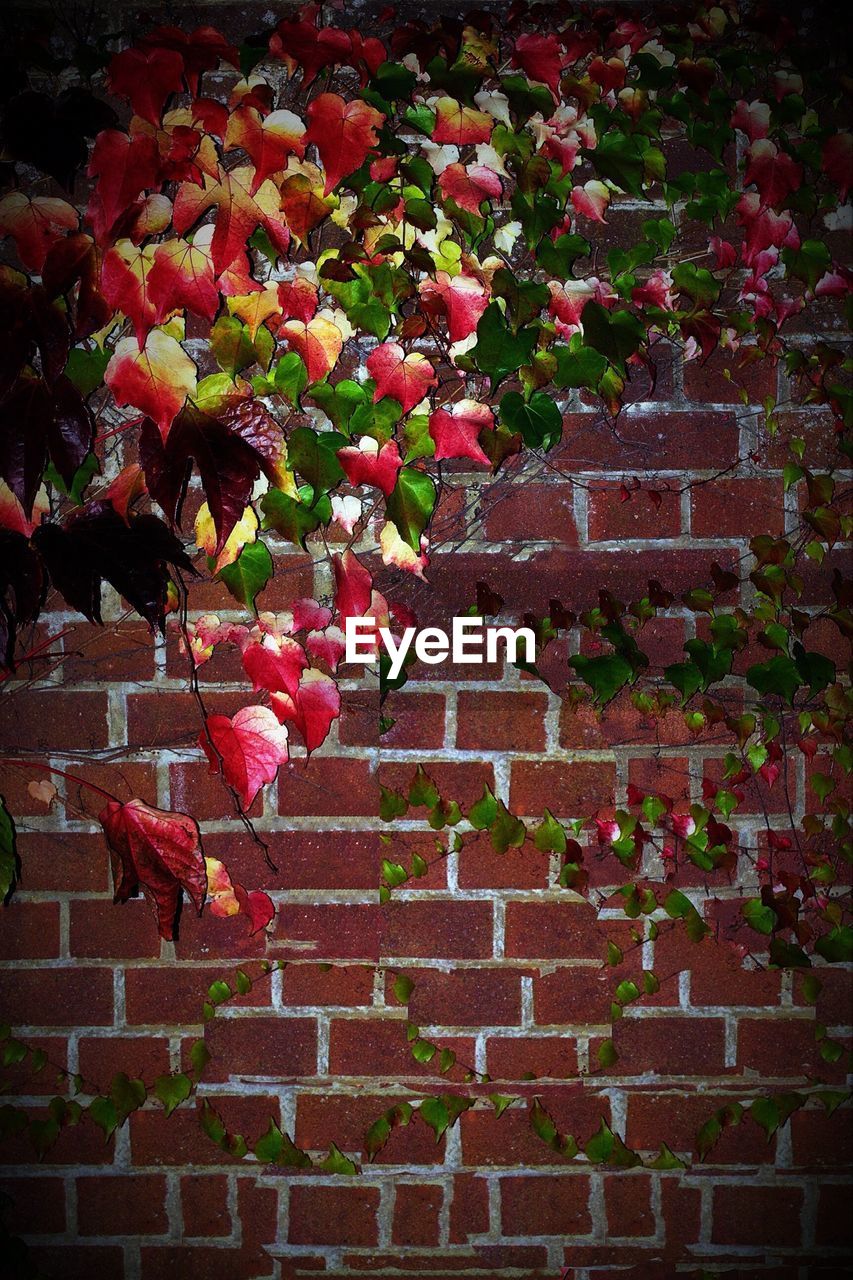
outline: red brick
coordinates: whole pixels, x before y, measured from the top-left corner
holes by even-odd
[[[534,1235],[575,1236],[587,1234],[592,1227],[588,1204],[590,1186],[588,1176],[571,1173],[557,1176],[537,1177],[518,1176],[499,1180],[502,1230],[508,1235]]]
[[[452,1200],[450,1208],[449,1239],[451,1243],[466,1243],[470,1236],[488,1232],[489,1222],[489,1198],[488,1185],[485,1179],[469,1174],[459,1174],[453,1178]]]
[[[244,1247],[196,1246],[188,1247],[183,1244],[143,1247],[141,1251],[142,1274],[146,1280],[174,1280],[177,1275],[182,1280],[256,1280],[260,1276],[270,1277],[272,1264],[268,1256],[260,1258],[257,1252]],[[123,1276],[118,1276],[115,1280],[123,1280]]]
[[[593,907],[585,903],[545,901],[508,902],[506,909],[506,954],[510,956],[527,957],[537,959],[604,958],[608,939],[620,935],[620,929],[614,929],[614,922],[608,921],[606,927],[597,920]]]
[[[88,815],[97,820],[105,804],[104,795],[91,787],[100,788],[123,803],[137,796],[153,804],[157,793],[157,777],[155,764],[142,764],[122,761],[120,767],[113,761],[98,763],[93,762],[79,763],[75,760],[69,767],[69,773],[91,785],[83,786],[66,778],[63,783],[68,802],[66,808],[69,817],[76,819]],[[105,843],[101,841],[103,861],[109,866],[109,858]]]
[[[629,1099],[625,1141],[631,1148],[643,1151],[657,1152],[662,1142],[678,1153],[696,1152],[697,1131],[720,1109],[736,1101],[747,1107],[754,1094],[718,1094],[706,1092],[666,1092],[657,1093],[633,1093]],[[768,1143],[762,1131],[752,1123],[741,1122],[738,1126],[726,1126],[706,1160],[709,1165],[749,1165],[772,1164],[775,1154],[775,1140]]]
[[[278,782],[279,798],[279,812],[284,815],[374,815],[378,813],[379,793],[366,758],[315,758],[308,761],[293,761],[280,769]]]
[[[192,965],[180,965],[170,962],[155,966],[135,966],[126,968],[124,976],[126,1018],[129,1024],[146,1024],[166,1026],[199,1025],[202,1021],[202,1009],[210,984],[217,980],[232,980],[232,974],[225,971],[223,965],[207,967]],[[248,965],[257,978],[248,994],[241,996],[235,993],[229,1001],[229,1007],[270,1007],[270,978]]]
[[[530,761],[522,760],[513,763],[510,803],[510,810],[520,816],[531,815],[541,816],[546,804],[557,817],[587,817],[612,804],[615,785],[615,767],[607,762],[582,762]]]
[[[487,832],[466,834],[463,849],[459,852],[457,875],[458,883],[461,888],[519,888],[542,889],[547,886],[549,870],[549,854],[538,851],[529,839],[521,847],[508,849],[505,853],[497,853]]]
[[[3,917],[3,928],[0,934],[0,958],[7,960],[21,960],[59,957],[60,952],[59,923],[59,904],[54,902],[30,902],[15,894],[5,907]]]
[[[102,1235],[147,1235],[164,1233],[168,1227],[168,1217],[165,1206],[166,1192],[166,1179],[159,1175],[131,1175],[123,1172],[120,1177],[83,1177],[76,1180],[79,1230],[82,1236]]]
[[[819,1071],[822,1065],[815,1039],[813,1018],[796,1018],[784,1017],[781,1009],[768,1018],[739,1018],[738,1023],[738,1066],[746,1070],[760,1071],[763,1075],[774,1077],[812,1075]]]
[[[396,1188],[392,1232],[392,1243],[406,1246],[419,1247],[439,1244],[439,1218],[444,1196],[443,1189],[440,1185],[399,1183]]]
[[[14,707],[14,715],[7,714],[0,723],[0,749],[44,753],[53,753],[70,750],[76,753],[105,747],[108,741],[106,692],[68,692],[60,690],[44,690],[26,689],[15,691],[9,711]]]
[[[374,970],[371,966],[341,965],[328,966],[311,964],[299,964],[290,962],[282,974],[281,1003],[287,1006],[345,1006],[350,1007],[370,1005],[372,1000]]]
[[[534,541],[554,541],[570,546],[577,546],[577,535],[574,513],[574,493],[572,484],[541,484],[526,481],[517,475],[487,490],[482,501],[485,512],[485,533],[490,540],[525,544]]]
[[[157,958],[160,953],[160,941],[155,914],[146,899],[140,897],[115,906],[110,899],[89,899],[71,902],[70,947],[71,955],[89,958]]]
[[[459,692],[457,703],[457,725],[456,746],[463,749],[508,752],[521,752],[542,750],[545,745],[544,717],[548,707],[548,696],[543,693],[524,692],[518,693],[482,691]]]
[[[199,1176],[195,1174],[180,1179],[183,1231],[183,1235],[201,1237],[226,1236],[230,1234],[232,1226],[228,1205],[228,1180],[222,1175]]]
[[[627,490],[629,497],[623,500],[623,490],[621,485],[591,486],[588,498],[588,536],[590,541],[653,539],[677,537],[681,530],[681,498],[677,488],[667,487],[674,482],[651,483],[648,490]],[[649,495],[653,491],[660,496],[660,501],[657,505]]]
[[[498,1118],[492,1109],[467,1111],[460,1118],[463,1164],[469,1168],[507,1166],[523,1168],[550,1165],[565,1167],[566,1159],[556,1153],[533,1131],[527,1106],[512,1106]],[[543,1097],[543,1103],[561,1134],[572,1134],[581,1147],[598,1130],[601,1118],[610,1121],[610,1105],[607,1097],[592,1096],[579,1087],[554,1084]]]
[[[276,954],[302,959],[330,960],[343,959],[378,960],[380,944],[385,922],[382,909],[377,903],[363,904],[346,904],[328,903],[321,906],[305,906],[301,904],[286,904],[279,908],[276,919]]]
[[[849,970],[826,966],[814,975],[820,982],[820,990],[815,1007],[816,1018],[829,1027],[847,1026],[853,1023],[853,990]],[[795,1003],[801,1006],[808,1004],[803,993],[805,976],[798,974],[795,981]]]
[[[475,968],[448,972],[430,969],[415,969],[409,973],[415,984],[408,1006],[411,1019],[421,1025],[477,1026],[515,1025],[520,1021],[521,1009],[520,974],[497,969]]]
[[[670,1076],[708,1076],[722,1074],[725,1070],[725,1025],[722,1018],[700,1017],[632,1017],[628,1014],[613,1025],[613,1039],[620,1059],[609,1071],[615,1074],[636,1075],[647,1073]]]
[[[603,965],[592,967],[561,967],[552,972],[537,974],[533,980],[534,1014],[537,1023],[547,1025],[593,1025],[610,1023],[610,1010],[615,987],[622,976],[628,976],[627,966],[620,966],[617,970]],[[636,974],[636,967],[631,968],[631,973]]]
[[[689,940],[681,928],[661,929],[654,946],[654,970],[660,981],[684,971],[690,971],[690,1002],[698,1006],[778,1006],[781,980],[779,971],[750,969],[744,967],[739,953],[725,942],[708,936],[699,943]]]
[[[454,799],[465,809],[481,797],[485,784],[494,789],[494,775],[492,765],[478,762],[462,763],[437,761],[426,759],[421,761],[424,769],[435,784],[442,798],[448,801]],[[416,771],[414,763],[381,763],[377,778],[383,785],[401,790],[406,794]],[[426,816],[426,809],[411,810],[410,816]]]
[[[405,1099],[396,1094],[393,1099],[385,1092],[369,1095],[343,1095],[324,1092],[315,1094],[303,1093],[298,1096],[295,1141],[302,1149],[326,1153],[333,1141],[344,1151],[358,1155],[364,1151],[365,1136],[369,1128],[390,1106]],[[385,1145],[374,1157],[378,1165],[424,1166],[442,1165],[444,1161],[445,1138],[436,1143],[434,1132],[414,1116],[409,1124],[394,1127]]]
[[[597,414],[573,417],[574,428],[550,454],[553,464],[562,468],[581,467],[585,469],[611,470],[617,449],[620,470],[642,470],[651,466],[666,470],[695,467],[698,458],[706,468],[726,467],[735,462],[738,455],[738,430],[735,412],[709,412],[704,409],[702,413],[654,411],[626,412],[620,415],[617,440]]]
[[[338,731],[339,742],[346,746],[355,745],[404,749],[411,748],[426,749],[441,748],[445,737],[445,699],[443,695],[431,693],[397,692],[390,695],[380,709],[378,691],[356,689],[342,694],[342,708]],[[380,736],[379,727],[380,715],[393,722],[393,726]]]
[[[406,1020],[385,1016],[370,1018],[332,1018],[330,1026],[329,1068],[332,1074],[354,1076],[410,1077],[431,1076],[437,1072],[437,1055],[432,1065],[416,1061],[406,1037]],[[447,1048],[455,1052],[460,1063],[471,1063],[473,1058],[473,1040],[468,1037],[450,1037],[441,1035],[439,1048]]]
[[[111,1035],[103,1037],[82,1036],[79,1041],[79,1070],[87,1082],[94,1082],[102,1093],[108,1092],[113,1076],[120,1072],[149,1082],[157,1076],[170,1070],[169,1046],[165,1038],[148,1036],[136,1037]]]
[[[658,741],[674,746],[691,741],[691,736],[684,723],[683,715],[677,709],[660,716],[643,716],[625,694],[619,694],[607,707],[603,713],[596,711],[589,703],[573,707],[567,701],[562,704],[560,716],[560,744],[564,747],[596,750],[621,745],[647,743],[655,745]]]
[[[220,775],[212,770],[207,763],[182,763],[169,765],[169,780],[172,808],[191,813],[198,821],[235,817],[234,800]],[[252,817],[259,817],[263,811],[263,788],[258,794],[247,812]]]
[[[547,1077],[564,1080],[578,1078],[577,1040],[573,1037],[565,1034],[549,1036],[534,1036],[526,1034],[519,1037],[489,1036],[486,1047],[486,1064],[489,1075],[494,1079],[511,1081]]]
[[[782,478],[772,479],[746,478],[719,478],[694,487],[691,493],[691,534],[696,538],[754,537],[758,531],[780,537],[784,530],[783,495]]]
[[[290,1017],[263,1017],[252,1015],[244,1017],[216,1017],[207,1028],[206,1040],[213,1058],[206,1069],[205,1078],[210,1080],[225,1079],[231,1076],[280,1075],[285,1077],[312,1075],[316,1070],[317,1037],[316,1020],[312,1018]]]
[[[0,1193],[12,1201],[5,1219],[13,1234],[58,1234],[64,1232],[66,1223],[64,1182],[60,1178],[44,1176],[11,1176],[0,1179]]]
[[[701,1192],[699,1188],[685,1187],[678,1175],[668,1175],[661,1178],[661,1210],[665,1228],[667,1251],[671,1256],[682,1256],[682,1250],[697,1243],[701,1233]]]
[[[0,972],[0,1004],[8,1021],[15,1025],[59,1026],[102,1025],[111,1023],[113,1018],[113,971],[106,969],[57,968]]]
[[[609,1175],[604,1180],[604,1192],[607,1220],[608,1238],[617,1237],[650,1236],[655,1235],[655,1218],[651,1203],[651,1179],[646,1175],[633,1172]]]
[[[4,1091],[10,1094],[18,1094],[37,1097],[43,1095],[53,1096],[64,1087],[64,1073],[68,1068],[68,1042],[66,1038],[57,1036],[39,1036],[27,1034],[24,1041],[31,1051],[40,1049],[46,1056],[47,1060],[41,1071],[32,1072],[32,1060],[29,1055],[18,1064],[11,1064],[3,1068]]]
[[[293,1244],[320,1244],[358,1246],[375,1245],[378,1240],[376,1214],[379,1203],[379,1190],[375,1187],[360,1186],[334,1187],[297,1184],[291,1187],[288,1241]]]
[[[64,684],[118,682],[144,682],[152,679],[155,671],[153,636],[143,621],[137,621],[118,624],[109,624],[105,627],[76,622],[71,633],[64,638],[63,647],[66,657],[62,665]]]
[[[129,1119],[132,1157],[137,1166],[233,1165],[241,1162],[239,1157],[228,1154],[213,1143],[202,1131],[198,1116],[193,1110],[178,1110],[167,1118],[161,1109],[136,1111]],[[277,1098],[258,1096],[217,1096],[211,1102],[230,1132],[243,1134],[250,1143],[266,1131],[271,1118],[280,1124],[279,1104]]]
[[[383,940],[383,954],[397,958],[417,957],[474,959],[492,956],[492,906],[490,902],[434,899],[423,900],[397,901],[392,900],[386,907],[386,927]]]
[[[853,1126],[850,1112],[847,1108],[830,1115],[821,1106],[818,1110],[809,1108],[795,1112],[790,1120],[794,1165],[838,1170],[849,1169],[853,1160]]]
[[[28,890],[61,890],[67,892],[106,892],[110,883],[109,857],[102,835],[89,835],[65,832],[51,833],[18,831],[17,845],[25,877],[24,882]],[[21,811],[10,807],[10,811],[19,815]]]
[[[849,1183],[825,1184],[819,1188],[819,1195],[815,1239],[818,1246],[827,1246],[844,1249],[848,1255],[853,1251],[853,1218],[850,1213],[850,1206],[853,1201],[853,1184]]]
[[[717,1185],[714,1191],[712,1241],[716,1243],[743,1246],[798,1246],[801,1240],[800,1216],[803,1199],[802,1190],[797,1187],[781,1185],[755,1186],[739,1184]]]
[[[767,396],[776,397],[776,372],[772,361],[764,359],[745,364],[743,356],[752,349],[744,346],[736,357],[720,350],[714,351],[707,360],[695,359],[684,362],[684,388],[686,397],[704,406],[711,404],[733,404],[742,405],[741,388],[747,389],[750,404],[761,405]]]

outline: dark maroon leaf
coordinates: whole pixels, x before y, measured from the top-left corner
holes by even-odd
[[[0,529],[0,665],[10,669],[14,666],[14,649],[17,629],[36,618],[44,598],[44,578],[40,559],[24,536],[16,531]]]
[[[42,556],[52,581],[68,603],[93,621],[101,622],[100,608],[102,580],[109,582],[121,595],[152,627],[163,628],[170,565],[194,573],[193,567],[178,540],[158,517],[151,515],[130,515],[126,524],[109,502],[92,502],[64,525],[44,524],[33,533],[32,541]]]

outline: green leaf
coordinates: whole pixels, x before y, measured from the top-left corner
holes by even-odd
[[[850,963],[853,959],[853,928],[847,925],[834,927],[830,932],[818,938],[815,943],[815,949],[822,957],[831,963]]]
[[[252,988],[252,982],[248,975],[241,969],[237,969],[235,976],[235,984],[238,994],[243,995],[248,994]]]
[[[556,387],[564,388],[597,390],[602,377],[607,369],[607,359],[590,345],[585,345],[576,334],[568,345],[560,344],[554,346],[551,351],[556,358],[557,365],[553,380]]]
[[[142,1080],[129,1078],[124,1072],[118,1072],[112,1079],[110,1089],[110,1096],[115,1107],[119,1125],[123,1123],[131,1113],[143,1105],[147,1096],[147,1090]]]
[[[231,989],[228,983],[222,980],[215,980],[208,988],[207,997],[211,1004],[216,1006],[226,1001],[231,997],[232,993]]]
[[[751,666],[746,673],[747,682],[762,695],[777,695],[783,697],[791,706],[795,694],[803,682],[797,666],[791,658],[783,655],[778,655],[767,662]]]
[[[581,317],[585,343],[601,354],[613,365],[624,373],[625,361],[637,350],[645,335],[644,325],[633,314],[625,310],[609,311],[596,301],[590,301],[585,305]]]
[[[104,373],[111,357],[111,351],[96,347],[92,350],[85,350],[81,348],[72,348],[68,356],[64,372],[81,395],[86,398],[102,385]]]
[[[497,801],[498,813],[496,818],[489,828],[489,832],[492,845],[496,852],[503,854],[511,847],[521,847],[526,837],[526,829],[523,822],[514,815],[509,812],[502,801]]]
[[[417,1039],[412,1045],[412,1056],[420,1063],[425,1064],[430,1062],[437,1052],[437,1047],[430,1042],[423,1039]]]
[[[592,250],[588,241],[576,234],[562,234],[553,242],[549,237],[542,240],[536,250],[537,263],[552,276],[565,279],[571,278],[573,265],[576,259],[588,256]]]
[[[408,800],[399,792],[380,784],[380,817],[383,822],[391,822],[396,818],[406,814],[409,806]]]
[[[297,500],[277,489],[270,489],[261,497],[260,504],[263,515],[262,529],[268,530],[272,529],[292,542],[306,549],[306,538],[323,524],[327,524],[332,518],[331,502],[324,494],[312,506],[308,500]],[[309,500],[313,495],[309,486],[304,486],[305,495]]]
[[[190,1096],[192,1089],[192,1082],[188,1076],[182,1073],[160,1075],[154,1082],[153,1089],[155,1095],[163,1104],[166,1116],[170,1115],[178,1106]]]
[[[483,795],[471,808],[468,814],[468,821],[475,830],[485,830],[491,827],[498,815],[498,803],[488,785],[484,785]]]
[[[536,340],[536,330],[526,327],[513,334],[497,302],[491,302],[477,325],[477,343],[470,353],[477,370],[489,376],[492,392],[506,376],[515,372],[530,360]]]
[[[290,351],[280,358],[270,372],[270,383],[275,393],[282,396],[297,408],[299,404],[301,395],[307,384],[307,369],[301,357],[295,351]]]
[[[645,171],[645,162],[640,139],[612,129],[600,138],[594,151],[582,147],[582,154],[593,166],[599,176],[613,183],[624,191],[637,197],[643,196],[643,179]]]
[[[450,1116],[444,1101],[439,1097],[428,1097],[423,1100],[418,1109],[418,1114],[425,1123],[433,1129],[438,1143],[450,1123]]]
[[[402,539],[416,552],[420,552],[420,537],[425,529],[434,509],[436,494],[435,486],[429,475],[406,466],[399,471],[396,484],[385,505],[386,518],[394,523]]]
[[[666,1143],[661,1143],[658,1156],[653,1160],[648,1162],[647,1167],[652,1169],[661,1170],[683,1169],[687,1167],[686,1163],[673,1153]]]
[[[106,1141],[112,1135],[118,1125],[118,1118],[115,1105],[110,1098],[99,1096],[93,1099],[87,1109],[87,1113],[94,1123],[100,1127],[104,1133]]]
[[[606,1070],[618,1061],[618,1055],[613,1039],[609,1038],[602,1041],[598,1048],[596,1057],[600,1067]]]
[[[496,1094],[490,1094],[489,1099],[494,1106],[496,1118],[499,1118],[504,1112],[517,1098],[511,1096]]]
[[[534,845],[540,852],[555,852],[561,854],[565,852],[567,847],[567,839],[565,830],[559,822],[554,818],[549,809],[545,808],[543,820],[534,833]]]
[[[407,1004],[414,989],[415,985],[411,978],[403,974],[399,974],[396,978],[393,985],[393,991],[395,999],[401,1004]]]
[[[602,1117],[599,1129],[595,1135],[589,1139],[584,1148],[584,1153],[592,1163],[605,1163],[609,1160],[614,1148],[615,1139],[612,1130]]]
[[[765,1131],[768,1143],[779,1126],[781,1121],[780,1111],[775,1101],[771,1098],[764,1097],[755,1099],[748,1109],[749,1116]]]
[[[288,436],[288,459],[290,465],[313,490],[312,507],[325,494],[345,477],[335,452],[348,443],[346,437],[336,432],[318,432],[308,427],[298,427]]]
[[[759,933],[767,935],[771,934],[777,923],[777,915],[771,907],[767,906],[759,899],[751,899],[743,904],[742,913],[750,927]]]
[[[527,403],[519,392],[513,391],[504,395],[499,406],[500,418],[510,431],[519,432],[529,448],[543,448],[546,452],[555,446],[561,439],[563,422],[561,412],[552,398],[544,392],[535,392]]]
[[[16,831],[14,822],[6,807],[4,798],[0,795],[0,899],[7,901],[12,896],[20,871],[20,864],[16,844]]]
[[[266,545],[260,539],[244,546],[236,560],[220,570],[217,576],[226,585],[231,595],[240,603],[254,610],[256,597],[266,586],[273,575],[273,560]]]
[[[432,810],[439,805],[440,797],[436,786],[432,779],[419,764],[410,785],[408,796],[408,804],[413,807],[425,807]]]
[[[100,462],[94,453],[89,453],[75,473],[70,485],[66,485],[53,463],[49,463],[44,472],[44,479],[49,483],[60,493],[69,498],[76,507],[82,505],[84,500],[84,492],[95,475],[100,473]]]
[[[343,1154],[334,1142],[332,1142],[327,1157],[315,1167],[320,1171],[335,1174],[352,1176],[359,1173],[358,1166],[350,1159]]]
[[[580,654],[569,659],[570,664],[593,691],[595,702],[600,705],[606,704],[634,677],[634,671],[630,663],[618,654],[606,654],[590,658]]]

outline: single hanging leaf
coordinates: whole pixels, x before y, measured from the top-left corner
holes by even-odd
[[[218,576],[224,583],[234,598],[240,603],[254,609],[257,596],[266,586],[274,574],[272,558],[265,544],[259,540],[244,547],[235,561],[220,570]]]
[[[197,390],[196,366],[175,338],[159,330],[152,330],[141,348],[136,338],[130,337],[119,340],[104,374],[104,380],[112,392],[117,405],[130,405],[148,415],[157,424],[164,442],[174,421],[189,396]]]
[[[189,1077],[182,1073],[177,1073],[159,1076],[153,1084],[153,1091],[159,1100],[163,1103],[167,1117],[184,1101],[189,1097],[192,1091],[192,1082]]]
[[[421,548],[420,539],[433,511],[436,498],[435,484],[430,477],[409,467],[404,467],[399,474],[396,486],[386,501],[386,516],[396,527],[401,538],[417,553]]]
[[[275,778],[280,765],[288,760],[287,731],[269,708],[258,705],[241,708],[232,719],[223,715],[207,716],[206,729],[199,734],[199,743],[210,761],[212,773],[222,772],[228,784],[234,787],[246,808],[250,807],[261,787]]]
[[[375,380],[374,403],[387,395],[400,403],[403,415],[408,413],[424,398],[430,387],[437,385],[437,378],[433,367],[425,357],[419,353],[406,354],[400,344],[389,342],[382,344],[369,354],[366,363],[369,374]]]
[[[155,906],[160,936],[171,940],[182,888],[186,890],[197,911],[201,913],[207,888],[207,880],[198,827],[194,819],[183,813],[159,810],[135,799],[123,804],[112,800],[98,816],[112,851],[116,902],[125,902],[139,887]]]

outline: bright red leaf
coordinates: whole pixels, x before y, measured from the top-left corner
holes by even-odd
[[[280,765],[288,760],[287,729],[281,726],[270,709],[259,705],[243,707],[233,718],[222,715],[207,716],[206,729],[199,734],[199,743],[209,759],[212,773],[222,772],[228,784],[237,791],[244,806],[248,809],[263,785],[275,778]]]
[[[307,114],[309,123],[304,138],[305,144],[312,143],[317,147],[325,173],[324,195],[328,195],[338,184],[342,178],[359,168],[378,140],[376,132],[384,122],[384,115],[359,99],[348,102],[335,93],[322,93],[309,104]]]
[[[403,415],[407,413],[424,398],[429,388],[437,384],[437,379],[433,366],[421,353],[406,353],[398,343],[387,342],[374,349],[367,358],[366,363],[369,374],[375,381],[374,402],[387,395],[401,403]]]
[[[454,404],[450,411],[441,407],[431,414],[429,421],[429,433],[435,443],[435,459],[468,458],[488,465],[491,461],[478,443],[479,434],[484,429],[494,429],[494,419],[490,406],[468,399],[462,399]]]

